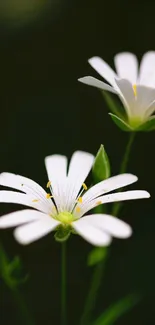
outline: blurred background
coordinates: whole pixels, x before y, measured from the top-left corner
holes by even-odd
[[[113,67],[113,56],[119,51],[130,51],[135,53],[140,60],[144,52],[155,49],[155,36],[154,17],[155,3],[151,1],[136,1],[74,0],[0,0],[0,110],[1,116],[0,139],[0,171],[5,171],[17,173],[33,179],[45,187],[47,182],[46,172],[44,166],[44,156],[56,153],[66,154],[69,158],[74,150],[85,150],[96,154],[101,143],[103,143],[111,161],[113,175],[118,173],[120,164],[128,137],[128,133],[123,133],[113,124],[108,113],[108,109],[101,94],[97,89],[86,86],[77,82],[77,78],[87,75],[98,76],[87,63],[88,58],[95,55],[102,57]],[[99,316],[102,311],[115,301],[129,293],[138,292],[142,294],[143,298],[139,304],[117,321],[118,325],[131,325],[155,324],[155,312],[154,308],[155,290],[155,255],[154,251],[155,243],[155,178],[154,133],[138,133],[135,140],[129,165],[128,171],[134,173],[139,177],[139,182],[131,188],[147,189],[152,195],[151,200],[130,202],[126,202],[120,216],[132,225],[135,235],[127,241],[114,240],[112,245],[99,295],[93,317]],[[29,307],[33,314],[37,325],[60,324],[60,245],[54,241],[53,234],[27,247],[22,247],[15,242],[11,230],[0,231],[0,236],[7,253],[11,258],[18,254],[22,260],[24,274],[29,273],[29,279],[21,289]],[[93,269],[87,267],[87,256],[92,247],[78,236],[72,236],[67,243],[68,255],[67,265],[68,271],[67,279],[68,283],[68,324],[78,324],[83,308],[90,282]],[[21,324],[15,305],[9,291],[1,280],[0,302],[1,316],[1,324]],[[1,204],[1,214],[16,210],[17,206]]]

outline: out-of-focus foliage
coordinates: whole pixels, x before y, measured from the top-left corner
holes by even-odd
[[[96,320],[95,321],[92,325],[113,325],[122,315],[128,311],[133,307],[140,301],[141,297],[137,294],[131,294],[122,299],[112,305]]]
[[[11,261],[8,257],[1,244],[0,245],[0,276],[4,281],[7,286],[11,289],[14,289],[19,285],[27,280],[27,276],[22,277],[22,267],[21,262],[18,256],[15,256]]]
[[[59,8],[57,7],[64,1],[62,0],[11,0],[1,0],[0,3],[0,21],[4,24],[13,24],[17,25],[19,24],[23,24],[32,20],[32,21],[38,17],[40,17],[44,15],[48,16],[50,8],[50,15],[52,19],[52,12],[54,16],[55,10],[55,8]]]
[[[92,249],[88,256],[88,258],[87,262],[88,266],[93,266],[98,263],[106,259],[107,255],[107,248],[105,247],[97,247],[93,249]]]

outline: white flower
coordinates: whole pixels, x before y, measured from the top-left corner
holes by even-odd
[[[92,167],[94,160],[94,156],[88,153],[80,151],[76,151],[73,155],[69,167],[67,175],[67,157],[59,155],[52,155],[45,158],[45,164],[49,180],[46,187],[52,192],[48,194],[40,185],[28,178],[9,173],[4,173],[0,174],[0,185],[12,188],[22,192],[1,190],[0,193],[0,202],[15,203],[25,205],[33,208],[37,210],[26,209],[0,217],[0,228],[17,227],[14,232],[15,237],[20,244],[28,244],[44,236],[61,225],[63,229],[69,228],[73,229],[86,240],[92,244],[99,246],[109,245],[113,236],[120,238],[126,238],[130,236],[132,231],[129,225],[122,221],[109,215],[101,214],[93,214],[83,217],[84,214],[99,204],[111,202],[142,198],[147,198],[150,196],[148,192],[138,190],[102,195],[133,183],[137,181],[137,177],[131,174],[124,174],[112,177],[99,183],[88,190],[84,182]]]
[[[115,67],[117,72],[117,75],[110,66],[103,60],[99,57],[93,57],[87,61],[91,64],[90,65],[110,84],[107,84],[93,77],[89,76],[84,77],[79,79],[80,82],[105,90],[109,91],[118,95],[122,102],[124,106],[127,116],[126,120],[124,119],[130,127],[130,129],[134,129],[145,123],[149,121],[149,127],[155,126],[155,116],[151,116],[155,110],[155,51],[151,51],[144,54],[138,72],[138,61],[135,55],[131,53],[127,52],[117,54],[114,58]],[[146,127],[148,128],[148,122]]]

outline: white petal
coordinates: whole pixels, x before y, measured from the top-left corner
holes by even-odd
[[[107,84],[91,76],[85,76],[87,77],[80,78],[77,80],[85,84],[96,87],[100,89],[109,91],[113,93],[117,94],[117,91],[113,88]]]
[[[84,217],[79,220],[74,222],[72,225],[73,227],[80,236],[81,236],[87,241],[93,245],[98,246],[108,246],[111,242],[111,236],[107,234],[107,233],[93,225],[88,221],[90,220],[85,218],[87,217]]]
[[[120,53],[115,56],[114,59],[115,64],[117,73],[119,77],[120,78],[129,80],[133,85],[137,83],[138,69],[138,62],[137,58],[134,54],[127,52],[122,52],[124,53]]]
[[[62,155],[58,155],[54,154],[56,155],[52,155],[45,157],[45,164],[49,180],[52,182],[53,178],[59,179],[66,177],[67,173],[67,157]]]
[[[24,223],[29,223],[33,221],[37,220],[43,217],[44,215],[46,218],[46,214],[40,213],[40,212],[28,209],[24,210],[18,211],[11,213],[10,213],[1,217],[0,218],[0,228],[5,228],[14,227]]]
[[[0,174],[0,185],[13,188],[28,194],[31,194],[32,192],[36,192],[45,195],[46,193],[42,187],[38,184],[32,180],[28,178],[18,175],[11,173],[4,172]]]
[[[137,106],[136,111],[139,115],[140,116],[144,116],[148,108],[152,103],[155,99],[155,89],[146,87],[147,86],[137,86]]]
[[[82,186],[92,167],[94,160],[94,156],[91,154],[86,152],[80,151],[76,151],[72,156],[69,167],[68,176],[68,183],[67,194],[68,198],[66,206],[66,211],[71,211],[75,205],[75,201],[80,190]]]
[[[85,217],[84,216],[85,220],[86,220],[95,227],[108,233],[112,236],[119,238],[126,238],[130,237],[132,233],[132,229],[131,228],[128,224],[123,221],[122,221],[117,218],[110,215],[102,214],[93,214]],[[82,217],[81,221],[83,219]]]
[[[128,80],[124,79],[117,79],[116,82],[119,88],[122,95],[120,98],[123,103],[124,107],[125,108],[127,113],[129,117],[134,115],[135,113],[136,102],[134,93],[132,85]]]
[[[64,194],[66,190],[66,185],[67,165],[67,158],[66,156],[58,155],[50,155],[52,156],[47,156],[45,159],[45,164],[48,176],[48,178],[51,182],[52,190],[52,194],[56,203],[57,207],[60,213],[64,208],[65,201],[64,203],[65,198]]]
[[[143,85],[150,87],[155,87],[155,51],[152,51],[145,53],[143,57],[140,65],[139,82],[142,86]]]
[[[100,204],[110,203],[120,201],[132,200],[139,199],[149,198],[150,196],[150,195],[147,191],[139,190],[135,190],[131,191],[121,192],[114,193],[107,195],[101,196],[88,202],[84,202],[80,205],[77,206],[80,207],[80,211],[77,215],[76,211],[74,212],[75,216],[81,217],[83,215],[88,211],[92,209]]]
[[[49,202],[50,201],[46,199],[46,193],[44,189],[38,184],[32,180],[28,178],[18,175],[4,172],[0,174],[0,185],[13,188],[19,190],[32,196],[34,200],[35,199],[38,199],[43,202],[44,205],[51,206]]]
[[[46,217],[42,220],[38,220],[26,225],[21,226],[15,229],[14,234],[15,237],[17,241],[21,244],[26,245],[31,243],[43,237],[56,228],[56,227],[61,223],[49,217],[45,216]]]
[[[40,200],[36,202],[33,201],[34,197],[31,196],[26,194],[10,191],[0,191],[0,202],[3,203],[10,203],[21,204],[27,206],[32,207],[36,209],[46,213],[49,214],[52,212],[52,209],[54,206],[51,200],[50,200],[48,204],[47,204]]]
[[[138,180],[137,176],[130,174],[125,173],[127,174],[122,174],[114,176],[102,181],[99,183],[91,187],[83,196],[83,203],[87,202],[101,195],[115,190],[131,184],[137,181]]]
[[[91,66],[107,81],[117,90],[118,88],[115,81],[115,78],[117,78],[117,76],[115,72],[113,70],[104,60],[99,57],[93,57],[88,60],[88,61]]]

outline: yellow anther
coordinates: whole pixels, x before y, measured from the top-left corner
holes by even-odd
[[[85,183],[82,184],[82,185],[85,191],[86,189],[87,191],[87,187]]]
[[[134,95],[137,96],[137,85],[135,83],[133,86]]]
[[[24,184],[21,184],[22,187]]]
[[[48,199],[52,198],[51,194],[49,193],[47,193],[46,196],[47,200]]]
[[[38,199],[33,199],[32,202],[38,202],[40,200]]]
[[[48,189],[51,185],[51,181],[48,181],[46,186]]]
[[[98,201],[97,200],[96,205],[98,205],[102,204],[102,201]]]
[[[81,203],[83,202],[83,198],[81,197],[79,197],[77,201]]]
[[[76,207],[76,212],[80,212],[81,211],[80,207]]]

